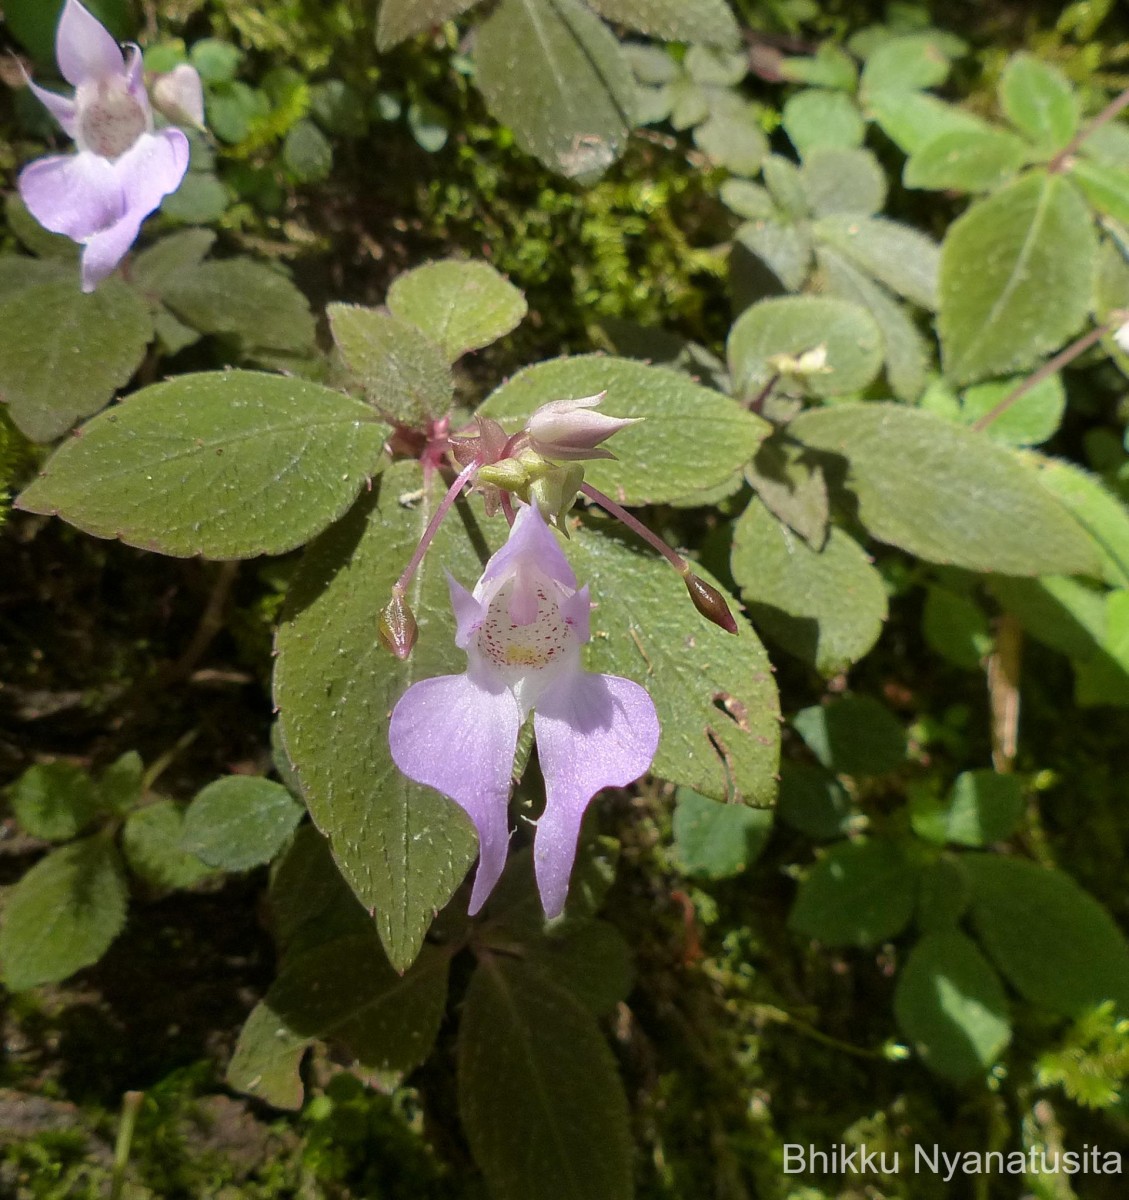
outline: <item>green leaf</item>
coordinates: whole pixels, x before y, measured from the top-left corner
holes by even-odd
[[[26,873],[6,897],[0,927],[0,977],[7,988],[18,991],[63,979],[100,959],[125,923],[127,890],[118,854],[111,840],[100,834],[54,849]]]
[[[269,894],[272,919],[272,933],[283,956],[292,957],[341,937],[372,934],[372,917],[361,905],[336,866],[327,840],[308,822],[298,828],[282,856],[272,869]]]
[[[314,321],[305,298],[293,283],[278,271],[247,258],[237,258],[219,261],[209,260],[170,279],[162,289],[162,300],[179,319],[204,333],[234,337],[243,356],[253,358],[258,351],[280,351],[298,354],[311,352],[314,346]]]
[[[945,856],[934,859],[925,865],[920,875],[918,906],[916,922],[924,933],[951,933],[966,914],[970,899],[970,886],[962,866],[963,858]]]
[[[751,109],[738,114],[715,113],[694,129],[693,138],[696,146],[714,162],[739,175],[752,176],[758,172],[768,151],[768,140],[756,120],[755,112]]]
[[[759,219],[754,221],[748,221],[737,230],[730,261],[731,280],[737,299],[737,307],[745,307],[741,302],[748,291],[750,303],[763,296],[763,270],[759,271],[749,286],[745,284],[750,265],[743,252],[753,255],[776,276],[783,288],[789,291],[799,290],[807,277],[812,261],[811,243],[806,231],[798,226],[769,219]]]
[[[807,188],[799,167],[789,160],[778,155],[770,155],[763,165],[763,178],[769,193],[784,215],[793,219],[801,219],[811,214],[807,194]]]
[[[73,266],[54,259],[35,259],[23,254],[0,254],[0,300],[5,300],[36,285],[53,282],[65,282],[73,288],[75,276]]]
[[[209,865],[227,871],[242,871],[271,861],[282,848],[303,816],[303,809],[282,785],[262,778],[235,775],[220,778],[200,791],[185,813],[182,847]]]
[[[676,794],[676,804],[673,821],[674,855],[683,872],[689,876],[714,880],[735,876],[745,870],[762,852],[772,828],[773,816],[770,810],[751,809],[742,805],[724,804],[703,796],[687,788],[679,788]]]
[[[144,769],[142,759],[136,751],[129,751],[122,755],[106,768],[100,776],[97,786],[100,799],[103,805],[112,812],[119,813],[128,812],[142,797]]]
[[[374,933],[343,937],[286,960],[280,974],[242,1031],[228,1070],[228,1082],[238,1089],[260,1097],[280,1107],[298,1108],[303,1094],[298,1069],[303,1050],[317,1039],[343,1043],[366,1070],[408,1071],[422,1063],[431,1051],[445,1009],[449,955],[429,948],[409,972],[400,976],[389,964]]]
[[[475,55],[478,85],[493,117],[512,128],[518,145],[553,170],[584,183],[595,181],[623,153],[632,123],[635,90],[629,67],[620,54],[614,34],[578,0],[500,0],[476,29]]]
[[[895,1013],[903,1033],[912,1041],[918,1054],[931,1069],[956,1083],[962,1083],[989,1069],[1010,1040],[1011,1029],[1006,998],[998,976],[971,940],[958,931],[927,935],[914,947],[900,975],[894,999]]]
[[[905,401],[916,400],[925,386],[927,366],[931,359],[931,352],[927,342],[904,308],[887,290],[838,252],[826,245],[816,246],[817,261],[826,283],[827,294],[867,308],[882,333],[886,378],[895,396]]]
[[[65,762],[34,765],[26,770],[12,786],[9,795],[12,810],[22,829],[33,837],[54,841],[66,841],[76,836],[96,817],[101,807],[98,789],[87,772]]]
[[[131,280],[145,292],[154,292],[159,298],[166,287],[181,273],[199,267],[216,242],[216,235],[212,230],[193,228],[174,233],[161,239],[136,256],[132,263]]]
[[[199,73],[204,81],[210,84],[232,82],[236,77],[243,55],[242,51],[236,46],[216,38],[203,38],[193,43],[190,55],[191,63]]]
[[[852,148],[861,146],[865,132],[865,123],[853,99],[842,92],[819,89],[808,89],[792,96],[786,101],[782,113],[782,125],[802,159],[812,151],[821,148]]]
[[[748,74],[749,62],[747,54],[740,50],[724,51],[693,45],[686,54],[683,64],[684,70],[695,83],[708,87],[724,89],[737,87]],[[644,3],[670,3],[672,0],[643,0]],[[714,99],[721,99],[717,93],[713,93]],[[711,103],[711,108],[716,108],[717,104]]]
[[[325,180],[332,171],[334,157],[332,144],[311,119],[301,119],[290,128],[283,142],[282,153],[283,162],[290,173],[300,184]]]
[[[747,602],[752,622],[792,654],[815,666],[825,677],[839,673],[867,654],[878,638],[887,615],[886,591],[881,578],[860,546],[847,533],[833,527],[824,546],[818,552],[804,542],[757,500],[753,500],[734,526],[731,572]]]
[[[866,150],[825,147],[812,150],[806,157],[800,169],[799,179],[805,193],[807,205],[816,216],[840,213],[866,217],[881,210],[886,200],[886,179],[884,171],[873,154]]]
[[[902,725],[885,706],[870,696],[860,695],[840,698],[802,710],[793,718],[793,727],[823,766],[836,773],[854,776],[882,775],[902,767],[906,757],[906,736]]]
[[[210,866],[182,847],[184,816],[182,808],[171,800],[163,799],[147,805],[130,813],[123,827],[122,848],[131,871],[151,887],[162,891],[189,888],[213,873]]]
[[[467,991],[459,1034],[458,1080],[460,1113],[473,1155],[485,1174],[492,1197],[505,1200],[628,1200],[632,1194],[631,1144],[627,1103],[614,1061],[592,1014],[566,990],[526,967],[520,960],[483,954]]]
[[[886,219],[836,215],[823,217],[814,224],[815,237],[836,249],[855,265],[890,289],[926,309],[936,308],[939,249],[931,239],[914,229]]]
[[[785,760],[782,764],[777,814],[782,821],[810,837],[820,839],[833,839],[842,837],[856,820],[850,796],[840,782],[821,767]]]
[[[814,56],[806,58],[786,58],[780,61],[777,68],[784,79],[819,87],[850,91],[855,91],[858,74],[855,61],[845,49],[829,39],[822,42]]]
[[[645,419],[615,435],[608,445],[618,459],[585,463],[585,477],[591,484],[627,506],[688,500],[725,482],[751,458],[770,429],[767,422],[743,410],[729,398],[691,381],[684,373],[612,356],[590,355],[544,361],[519,372],[489,396],[479,412],[516,428],[539,406],[550,401],[608,393],[601,410],[614,417]],[[696,446],[693,457],[686,454],[687,444]]]
[[[910,156],[903,169],[903,183],[908,188],[978,192],[995,190],[1015,176],[1026,160],[1028,151],[1021,139],[1004,130],[986,129],[950,131],[927,142]]]
[[[915,905],[918,879],[917,870],[898,845],[882,838],[840,843],[829,850],[803,879],[788,921],[790,929],[830,945],[872,946],[898,935],[910,921]]]
[[[1085,532],[1008,450],[983,437],[926,412],[892,404],[845,404],[801,414],[790,426],[790,434],[805,445],[845,459],[848,486],[857,500],[859,520],[871,535],[929,561],[960,566],[973,571],[1021,575],[1056,573],[1095,573],[1098,558]]]
[[[1017,446],[1037,445],[1050,439],[1059,429],[1066,407],[1065,389],[1060,376],[1055,374],[1045,378],[1027,391],[984,427],[988,436],[1006,445]],[[1025,381],[1021,376],[974,385],[962,395],[961,419],[971,425],[993,412],[997,405]]]
[[[940,136],[951,133],[987,131],[990,127],[985,122],[962,109],[919,91],[895,88],[869,92],[865,97],[864,111],[905,154],[912,155]]]
[[[958,845],[982,847],[1010,837],[1021,817],[1023,808],[1022,786],[1016,775],[1002,775],[990,770],[975,770],[961,773],[955,781],[949,795],[946,817],[947,841]]]
[[[1123,1016],[1129,1014],[1129,946],[1107,910],[1062,871],[1043,868],[1029,861],[981,853],[967,855],[961,860],[971,882],[973,923],[985,947],[1006,979],[1030,1002],[1066,1016],[1076,1017],[1106,1000],[1113,1000]]]
[[[209,171],[190,171],[177,191],[166,197],[162,203],[161,210],[163,216],[184,224],[205,224],[218,221],[224,214],[232,199],[226,186]]]
[[[1070,169],[1070,177],[1093,207],[1100,213],[1113,218],[1123,224],[1129,223],[1129,171],[1123,166],[1112,166],[1087,160],[1083,158],[1075,158]]]
[[[588,0],[591,7],[607,20],[630,27],[642,33],[667,40],[731,47],[738,39],[738,26],[725,0]]]
[[[430,422],[450,412],[454,396],[454,383],[440,347],[416,326],[386,311],[342,304],[329,304],[327,313],[333,337],[348,371],[360,384],[368,401],[388,421],[416,429],[425,429]]]
[[[414,325],[442,348],[451,364],[469,351],[484,348],[512,331],[524,318],[528,310],[523,294],[494,268],[483,262],[447,260],[425,264],[396,278],[388,292],[387,303],[393,315]]]
[[[30,213],[16,191],[12,191],[6,197],[4,207],[9,228],[23,246],[39,259],[48,261],[31,268],[36,274],[40,273],[40,267],[48,264],[56,270],[55,277],[67,279],[74,290],[79,284],[79,263],[81,247],[65,235],[53,233],[45,229]]]
[[[445,146],[450,135],[446,110],[437,105],[425,101],[410,103],[406,116],[408,127],[416,143],[428,153],[435,154]]]
[[[781,358],[793,359],[823,348],[827,356],[823,366],[801,377],[804,392],[821,397],[859,390],[874,380],[881,366],[881,334],[868,312],[843,300],[812,296],[770,298],[754,305],[740,316],[729,333],[727,348],[735,395],[746,400],[753,397],[781,371]]]
[[[376,37],[377,46],[382,51],[387,51],[398,43],[416,34],[422,33],[443,22],[454,19],[476,5],[481,0],[380,0]]]
[[[923,633],[930,648],[957,666],[969,670],[978,670],[992,648],[993,640],[986,615],[981,607],[972,600],[942,587],[930,586],[927,593],[923,616]]]
[[[948,229],[941,252],[939,329],[946,376],[958,384],[1029,368],[1080,330],[1088,314],[1096,265],[1097,243],[1087,207],[1069,183],[1059,176],[1032,173],[974,204]]]
[[[563,922],[555,922],[539,936],[523,946],[523,964],[570,992],[597,1016],[610,1012],[629,995],[634,979],[631,951],[622,934],[607,921],[571,918]],[[534,903],[540,913],[539,899],[534,897]]]
[[[822,550],[828,536],[829,502],[826,482],[820,465],[796,445],[778,436],[767,440],[746,469],[746,478],[763,503],[773,515],[801,537],[816,551]]]
[[[80,292],[77,276],[73,281],[46,282],[28,287],[0,302],[0,327],[5,331],[0,343],[0,401],[6,402],[12,422],[32,441],[49,442],[67,431],[77,419],[95,413],[109,402],[115,391],[127,383],[140,364],[154,331],[147,307],[139,295],[116,278],[107,280],[91,295]]]
[[[253,1008],[241,1030],[226,1073],[226,1083],[235,1090],[253,1095],[276,1108],[294,1110],[301,1108],[305,1096],[300,1071],[301,1063],[310,1044],[309,1040],[291,1031],[265,1003],[259,1003]]]
[[[1027,54],[1017,54],[1010,59],[1001,76],[999,94],[1001,107],[1007,118],[1041,150],[1050,153],[1066,145],[1078,129],[1080,105],[1069,81],[1058,69]]]
[[[860,90],[863,94],[895,90],[916,90],[934,87],[944,82],[950,71],[949,56],[940,37],[930,33],[904,35],[891,38],[876,49],[867,57],[860,82]]]
[[[456,648],[444,568],[469,587],[478,576],[491,544],[502,540],[505,522],[497,519],[484,528],[469,507],[461,505],[444,522],[407,595],[420,626],[420,639],[408,662],[400,662],[380,646],[376,636],[377,613],[415,549],[445,488],[438,477],[417,500],[399,499],[419,492],[423,481],[418,464],[404,461],[389,468],[369,495],[343,520],[309,548],[292,583],[278,636],[274,689],[285,747],[316,825],[330,840],[339,867],[362,904],[372,911],[393,966],[404,969],[415,957],[434,912],[447,902],[475,855],[475,838],[461,809],[434,791],[411,783],[393,766],[387,742],[387,718],[398,699],[415,680],[465,670],[466,655]]]
[[[1039,482],[1064,505],[1089,535],[1101,563],[1100,576],[1113,587],[1129,588],[1129,508],[1103,484],[1099,478],[1066,461],[1030,454],[1021,460],[1036,472]]]
[[[54,513],[89,533],[173,555],[229,559],[281,553],[301,545],[344,513],[381,463],[387,430],[365,404],[320,386],[293,379],[241,371],[182,376],[144,389],[83,427],[82,435],[65,443],[48,462],[40,476],[16,501],[26,511]]]
[[[740,800],[759,808],[772,804],[779,748],[778,701],[767,656],[752,630],[744,623],[737,638],[705,620],[693,608],[677,575],[649,549],[640,552],[620,541],[607,521],[597,527],[581,526],[569,544],[569,558],[578,577],[602,601],[592,614],[592,639],[586,648],[588,669],[632,678],[652,692],[663,731],[652,771],[715,800]],[[718,582],[697,566],[695,571],[716,587]]]

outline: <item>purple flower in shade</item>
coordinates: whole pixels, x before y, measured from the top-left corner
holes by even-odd
[[[62,234],[83,245],[82,288],[87,293],[114,270],[136,239],[142,222],[181,181],[188,167],[189,147],[185,135],[174,127],[153,132],[152,110],[143,84],[140,49],[131,46],[128,62],[110,33],[76,0],[66,0],[56,35],[56,58],[63,77],[76,89],[71,99],[29,83],[29,87],[78,146],[77,155],[47,157],[28,164],[18,177],[19,192],[30,213],[48,230]]]
[[[480,856],[469,907],[471,915],[480,910],[503,870],[509,846],[508,801],[519,730],[531,710],[547,800],[534,837],[535,872],[545,914],[551,919],[563,911],[583,813],[596,791],[633,782],[650,767],[661,732],[654,704],[645,689],[628,679],[583,671],[579,647],[589,639],[589,589],[577,590],[575,576],[537,506],[520,507],[506,545],[491,557],[472,593],[447,576],[457,625],[456,644],[468,654],[467,672],[420,681],[409,688],[394,708],[388,733],[393,761],[407,777],[447,794],[467,812],[478,834]]]

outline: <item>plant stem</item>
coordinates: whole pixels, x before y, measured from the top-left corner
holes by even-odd
[[[1129,89],[1126,89],[1092,120],[1080,130],[1070,142],[1052,158],[1048,166],[1049,173],[1059,173],[1091,135],[1115,117],[1124,109],[1129,106]]]
[[[440,524],[471,477],[480,465],[476,460],[462,470],[451,485],[432,517],[409,563],[393,588],[393,593],[402,596],[434,537]]]
[[[112,1178],[109,1196],[109,1200],[119,1200],[125,1180],[125,1174],[129,1161],[131,1145],[138,1115],[144,1098],[144,1093],[139,1091],[127,1091],[123,1098],[122,1110],[114,1152]]]
[[[1007,411],[1023,396],[1044,380],[1068,364],[1096,343],[1112,329],[1117,322],[1108,321],[1073,342],[1021,383],[971,426],[973,430],[979,432],[985,429]]]
[[[581,492],[619,520],[662,554],[684,578],[691,574],[691,569],[688,563],[656,534],[616,502],[589,484],[583,483],[580,488]]]

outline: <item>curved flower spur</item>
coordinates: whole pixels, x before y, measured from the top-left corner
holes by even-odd
[[[28,86],[77,145],[78,154],[40,158],[23,169],[18,180],[19,193],[31,214],[47,229],[82,244],[82,290],[89,293],[115,269],[137,238],[142,221],[182,182],[189,163],[189,144],[183,131],[172,127],[153,132],[152,108],[143,83],[140,49],[131,45],[128,60],[110,33],[76,0],[67,0],[56,33],[56,59],[63,78],[75,88],[74,98],[64,97],[28,81]],[[201,125],[204,114],[199,77],[191,67],[181,67],[166,79],[163,92],[177,114]]]
[[[547,800],[534,837],[535,874],[545,913],[550,919],[563,912],[584,809],[599,790],[631,783],[650,767],[661,733],[654,703],[643,687],[622,677],[585,672],[580,663],[580,646],[589,640],[589,599],[587,587],[577,590],[576,578],[537,506],[525,504],[518,511],[507,543],[490,558],[472,593],[447,575],[457,625],[456,644],[467,652],[468,666],[465,673],[423,680],[411,686],[393,709],[388,736],[393,760],[405,776],[447,794],[467,812],[478,834],[480,857],[469,907],[472,915],[480,910],[504,869],[509,844],[508,805],[513,765],[520,729],[531,710],[534,714],[534,732]]]

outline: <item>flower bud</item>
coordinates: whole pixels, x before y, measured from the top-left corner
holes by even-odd
[[[157,76],[150,86],[150,96],[153,106],[173,123],[193,125],[201,130],[204,126],[204,104],[202,82],[198,72],[190,64],[180,64],[171,71]]]
[[[476,474],[476,482],[480,485],[492,486],[504,491],[522,493],[527,489],[531,481],[531,474],[527,466],[516,458],[508,458],[482,466]]]
[[[399,660],[404,661],[409,657],[417,639],[418,633],[418,626],[412,610],[405,600],[402,593],[394,590],[391,599],[381,612],[378,627],[378,634],[381,644]]]
[[[560,461],[616,457],[611,452],[597,448],[601,442],[642,418],[616,418],[590,411],[602,401],[607,392],[602,392],[594,396],[550,402],[537,409],[530,417],[525,427],[534,448],[545,457]]]
[[[699,612],[709,620],[731,634],[738,634],[738,627],[725,599],[719,591],[691,572],[687,572],[683,577],[692,601]]]

